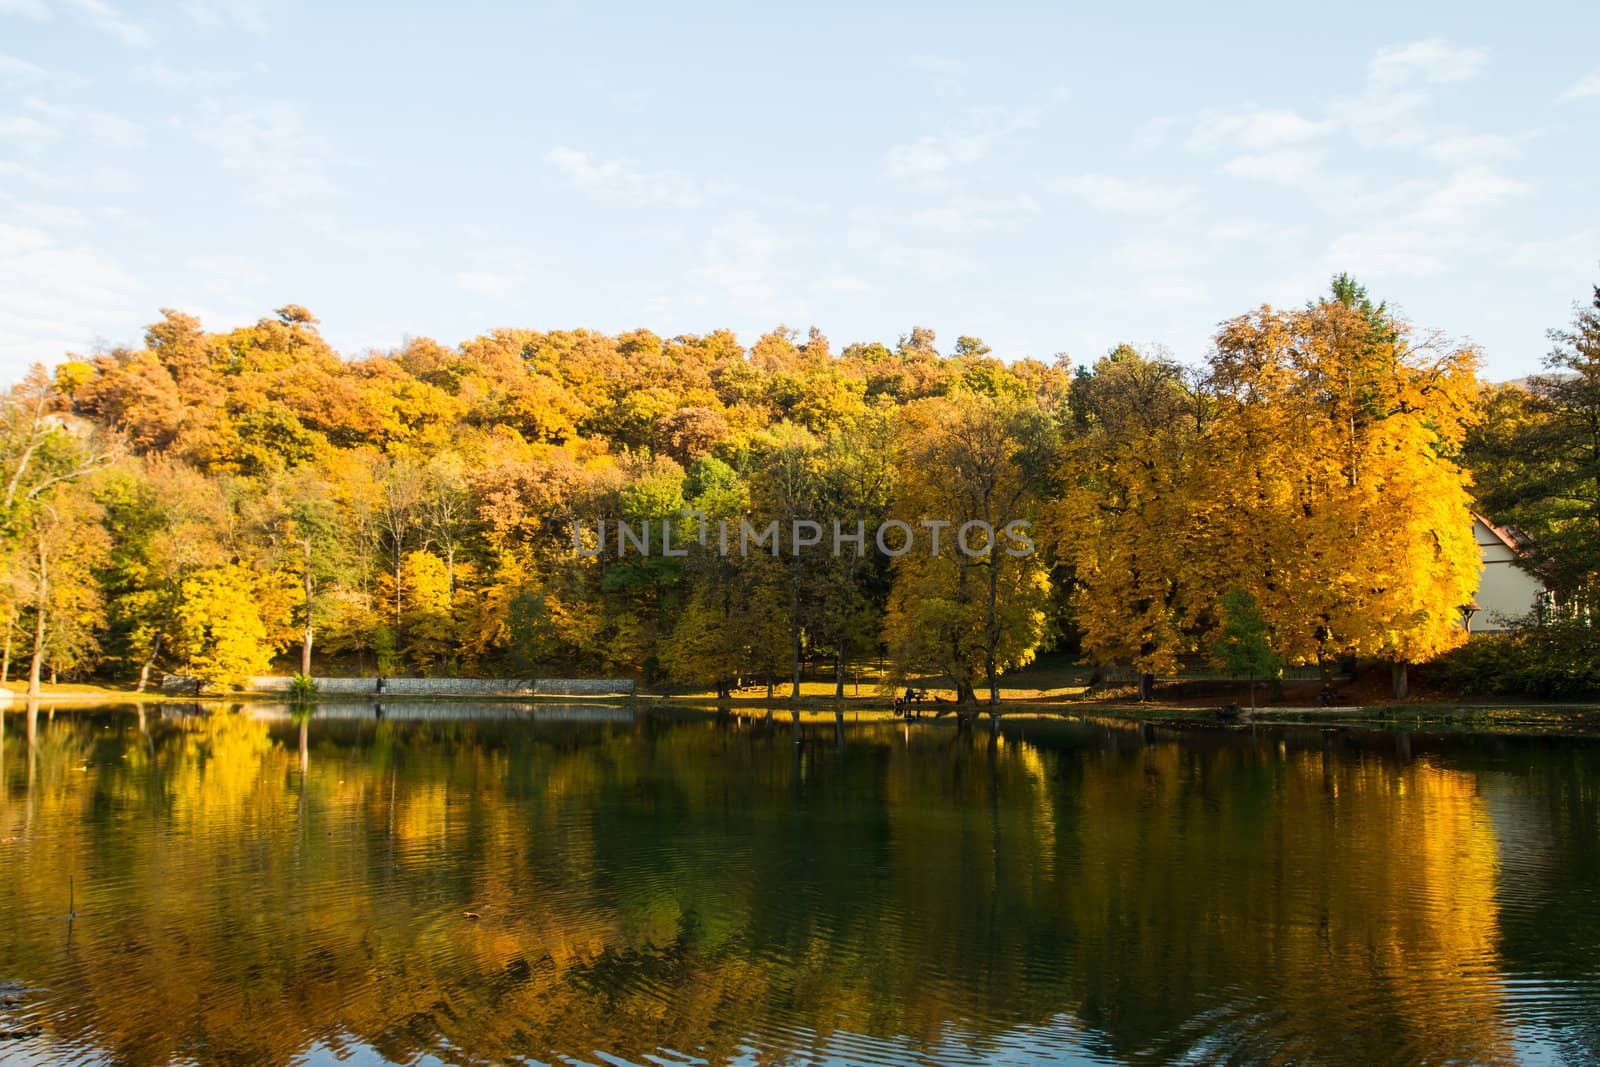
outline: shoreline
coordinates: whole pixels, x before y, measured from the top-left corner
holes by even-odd
[[[1492,729],[1529,728],[1557,735],[1600,733],[1600,703],[1516,701],[1472,702],[1453,700],[1345,706],[1269,705],[1225,715],[1216,704],[1116,700],[1024,699],[1005,700],[999,706],[1001,723],[1097,717],[1183,728],[1236,729],[1260,725],[1357,726],[1387,729],[1454,727]],[[894,713],[887,698],[863,696],[836,701],[830,697],[803,697],[798,701],[739,696],[721,701],[692,696],[637,695],[626,697],[531,695],[482,695],[396,694],[377,701],[346,694],[330,694],[319,702],[332,705],[358,703],[394,705],[426,703],[526,706],[611,706],[646,712],[657,710],[694,714],[808,723],[869,722],[920,724],[956,723],[964,715],[981,728],[991,720],[991,705],[925,704],[919,717],[908,720]],[[293,703],[280,693],[249,691],[195,695],[77,686],[67,690],[41,693],[33,702],[39,707],[60,710],[163,704],[184,704],[211,707]],[[23,711],[30,702],[25,693],[0,686],[0,711]]]

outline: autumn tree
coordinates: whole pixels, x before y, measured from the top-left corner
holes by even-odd
[[[1153,676],[1176,669],[1181,656],[1192,649],[1196,611],[1191,587],[1216,580],[1212,575],[1194,575],[1193,458],[1204,410],[1204,398],[1186,382],[1182,368],[1163,355],[1147,355],[1121,345],[1076,378],[1070,398],[1070,433],[1057,474],[1059,492],[1049,511],[1047,530],[1072,584],[1075,622],[1082,630],[1082,647],[1098,665],[1124,664],[1137,674],[1141,699],[1148,695]]]
[[[276,650],[269,633],[287,621],[282,614],[275,615],[270,607],[264,613],[263,604],[282,604],[280,599],[262,596],[264,584],[272,580],[234,562],[203,570],[183,580],[176,618],[176,649],[184,672],[206,683],[221,687],[237,687],[253,676],[266,673]]]
[[[782,567],[786,589],[789,631],[791,699],[799,699],[805,634],[812,589],[819,562],[815,551],[802,551],[794,535],[799,524],[807,524],[806,529],[821,531],[820,506],[816,468],[822,444],[812,432],[790,423],[782,423],[763,436],[760,445],[761,457],[751,482],[754,528],[770,532],[770,541],[746,546],[741,533],[740,554],[765,553]],[[765,567],[758,556],[752,567]]]
[[[1465,639],[1459,613],[1476,588],[1480,564],[1471,531],[1468,480],[1458,461],[1476,387],[1476,351],[1416,332],[1347,277],[1338,277],[1330,296],[1290,313],[1265,309],[1222,325],[1211,367],[1221,406],[1201,479],[1208,504],[1208,556],[1260,605],[1289,661],[1326,663],[1336,655],[1370,656],[1393,663],[1396,698],[1405,695],[1406,664],[1433,656]]]
[[[819,511],[824,518],[821,544],[817,545],[820,584],[824,588],[818,630],[834,648],[835,699],[843,699],[849,655],[875,646],[879,628],[879,611],[883,589],[883,557],[872,542],[889,505],[894,482],[894,423],[891,408],[880,403],[837,426],[825,441],[815,465]]]
[[[1031,661],[1047,634],[1048,574],[1026,531],[1037,512],[1037,488],[1051,459],[1049,423],[1028,403],[959,391],[947,397],[912,405],[904,411],[897,442],[895,516],[920,541],[896,558],[885,626],[891,653],[904,670],[921,668],[949,678],[962,704],[976,702],[975,685],[985,683],[991,705],[998,705],[1000,674]]]
[[[116,460],[121,442],[103,437],[93,425],[61,414],[62,398],[42,367],[35,366],[0,402],[0,555],[22,580],[9,583],[8,624],[14,624],[16,608],[23,605],[33,618],[28,693],[39,694],[41,671],[47,660],[63,666],[84,662],[97,651],[103,598],[94,571],[106,546],[100,509],[81,483]]]
[[[224,563],[229,548],[218,537],[232,525],[222,485],[179,462],[140,459],[121,464],[99,481],[95,495],[103,509],[112,547],[101,579],[108,602],[108,650],[117,661],[138,669],[137,690],[145,690],[152,671],[170,647],[184,581],[202,569]]]

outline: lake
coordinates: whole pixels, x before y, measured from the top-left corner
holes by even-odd
[[[307,719],[271,704],[213,711],[182,705],[40,713],[31,749],[21,705],[6,709],[0,741],[0,1061],[271,1064],[417,1062],[987,1064],[1203,1061],[1593,1062],[1600,1058],[1600,746],[1590,740],[1478,732],[1267,726],[1202,731],[1092,718],[1008,721],[999,737],[942,722],[805,724],[602,707],[331,704]]]

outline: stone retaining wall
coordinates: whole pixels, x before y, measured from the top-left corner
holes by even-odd
[[[433,696],[632,696],[636,690],[632,679],[508,679],[385,677],[313,677],[318,693],[328,695]],[[291,685],[290,676],[259,676],[250,679],[246,688],[261,692],[289,692]]]
[[[421,698],[383,702],[370,700],[359,702],[318,700],[314,715],[314,722],[362,720],[369,721],[467,721],[471,720],[552,722],[631,722],[634,714],[630,709],[613,704],[595,703],[580,705],[553,703],[486,702],[465,700],[432,701]],[[246,704],[246,711],[253,718],[272,721],[289,720],[296,712],[290,703],[258,702]]]

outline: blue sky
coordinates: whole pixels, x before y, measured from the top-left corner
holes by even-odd
[[[250,321],[289,301],[309,306],[342,351],[395,347],[409,334],[454,343],[496,326],[650,328],[667,335],[732,327],[748,341],[773,325],[818,326],[835,341],[892,340],[915,324],[935,328],[943,348],[965,333],[983,337],[1002,355],[1091,360],[1119,341],[1161,345],[1183,361],[1203,359],[1215,322],[1265,303],[1299,305],[1347,269],[1422,326],[1481,343],[1491,379],[1537,370],[1548,328],[1565,324],[1600,272],[1600,5],[1347,4],[1303,10],[1280,4],[1125,6],[825,5],[588,7],[576,4],[345,7],[258,0],[192,0],[149,8],[117,0],[0,0],[0,381],[14,380],[30,362],[135,340],[162,305],[196,312],[214,329]]]

